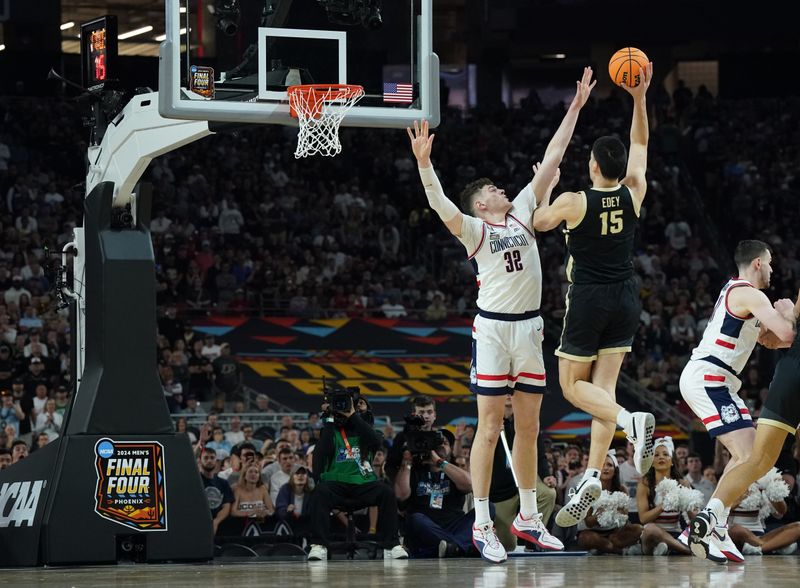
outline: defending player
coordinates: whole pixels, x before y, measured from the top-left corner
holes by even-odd
[[[593,145],[588,167],[593,187],[585,192],[563,193],[550,206],[544,201],[534,214],[534,228],[539,231],[549,231],[565,221],[568,254],[567,276],[571,283],[568,289],[562,335],[558,349],[560,382],[565,398],[577,407],[592,415],[591,444],[588,465],[583,479],[570,500],[558,513],[555,521],[562,527],[572,526],[582,520],[601,492],[600,473],[617,425],[622,427],[634,445],[636,470],[643,475],[650,468],[653,458],[654,416],[649,413],[630,413],[615,402],[616,384],[625,353],[631,350],[634,335],[639,326],[640,306],[637,280],[634,274],[632,258],[639,213],[647,188],[645,174],[647,166],[648,125],[645,94],[652,78],[652,62],[640,73],[640,84],[635,87],[622,86],[632,95],[634,103],[628,156],[622,142],[614,136],[600,137]]]
[[[750,459],[756,434],[751,416],[738,392],[742,384],[738,376],[747,362],[758,340],[771,345],[789,345],[794,338],[795,306],[788,300],[779,300],[773,307],[762,290],[769,286],[771,272],[771,254],[767,243],[755,240],[745,240],[738,243],[734,257],[740,276],[728,281],[721,290],[713,313],[701,340],[681,374],[680,387],[683,398],[706,427],[712,438],[717,438],[729,451],[731,458],[709,504],[717,505],[723,483],[739,465]],[[730,501],[714,518],[715,527],[702,541],[693,535],[693,552],[716,561],[743,562],[742,555],[727,533],[727,523]],[[709,541],[718,549],[709,549]]]
[[[435,135],[429,135],[427,121],[417,124],[408,132],[430,206],[465,247],[476,273],[479,289],[477,304],[480,310],[474,321],[470,383],[477,396],[479,421],[471,453],[471,471],[476,513],[473,541],[483,557],[491,562],[503,562],[508,555],[496,535],[489,511],[489,493],[494,452],[503,423],[505,397],[508,392],[519,391],[512,399],[515,418],[515,440],[512,461],[520,486],[520,513],[511,526],[512,533],[545,549],[562,550],[564,546],[548,532],[536,510],[536,441],[539,430],[539,414],[546,381],[542,350],[543,322],[539,314],[541,295],[541,264],[532,225],[532,214],[538,204],[548,199],[558,177],[558,167],[571,138],[580,110],[586,102],[594,85],[591,68],[585,68],[574,98],[562,122],[549,144],[532,181],[523,188],[513,202],[490,180],[483,178],[470,183],[461,194],[463,214],[445,195],[430,161],[431,146]]]

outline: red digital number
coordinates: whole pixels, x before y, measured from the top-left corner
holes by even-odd
[[[104,81],[106,77],[106,54],[101,54],[95,56],[94,60],[95,80],[98,81]]]

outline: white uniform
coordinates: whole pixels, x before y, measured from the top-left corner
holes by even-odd
[[[736,278],[730,280],[722,289],[701,341],[681,374],[680,388],[683,398],[706,427],[712,437],[738,429],[752,427],[752,418],[745,404],[738,394],[741,384],[738,375],[745,366],[756,344],[760,325],[754,316],[740,317],[730,311],[727,300],[730,292],[736,287],[754,287],[748,281]]]
[[[541,264],[537,244],[531,225],[532,214],[537,204],[530,183],[517,195],[503,225],[492,224],[464,214],[460,240],[465,247],[476,274],[479,291],[477,304],[480,311],[473,324],[472,359],[470,381],[473,392],[490,395],[507,394],[509,388],[529,392],[544,393],[546,381],[542,350],[543,332],[543,321],[539,314],[541,298]]]

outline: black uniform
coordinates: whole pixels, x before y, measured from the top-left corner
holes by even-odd
[[[764,423],[780,428],[793,435],[800,422],[800,337],[796,337],[792,345],[777,364],[767,397],[758,420],[759,424]]]
[[[585,192],[586,210],[582,219],[573,227],[568,226],[565,232],[568,253],[567,266],[567,277],[571,283],[567,294],[566,311],[560,344],[556,352],[557,356],[580,361],[593,361],[601,354],[630,351],[634,335],[638,328],[641,309],[638,291],[638,284],[633,267],[633,254],[635,235],[638,224],[638,211],[629,189],[623,184],[614,189],[606,190],[591,189]]]

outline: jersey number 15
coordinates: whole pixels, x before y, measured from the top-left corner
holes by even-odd
[[[601,226],[601,235],[605,236],[609,234],[609,227],[611,234],[619,234],[623,229],[623,220],[622,216],[623,212],[622,210],[616,210],[608,212],[608,211],[600,213]]]
[[[519,250],[514,250],[510,251],[506,251],[504,254],[504,259],[506,264],[505,268],[507,272],[521,271],[523,268],[521,261],[521,254]]]

